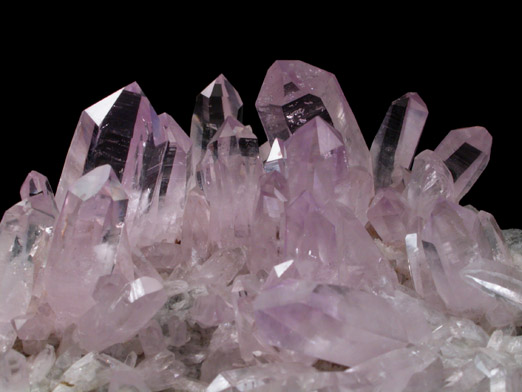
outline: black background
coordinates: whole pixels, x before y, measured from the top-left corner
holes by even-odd
[[[109,31],[105,22],[93,20],[87,25],[71,23],[64,27],[50,24],[24,25],[28,33],[13,39],[4,36],[3,60],[4,76],[0,165],[2,176],[0,209],[4,210],[19,200],[18,190],[28,172],[34,169],[47,176],[55,190],[72,135],[82,110],[132,81],[137,81],[158,113],[169,112],[188,133],[196,94],[222,72],[239,91],[244,103],[244,123],[252,125],[261,142],[266,140],[254,107],[254,103],[268,67],[277,59],[299,59],[334,73],[339,81],[369,145],[377,131],[390,102],[409,91],[417,91],[427,104],[430,112],[417,152],[434,148],[451,129],[479,125],[486,127],[493,136],[493,147],[490,163],[481,177],[462,202],[493,213],[502,228],[522,227],[520,192],[522,161],[520,131],[520,62],[517,58],[519,46],[515,27],[507,20],[501,30],[475,20],[450,32],[442,19],[435,27],[423,26],[423,19],[416,26],[391,23],[379,32],[369,25],[349,31],[342,26],[334,31],[326,20],[320,25],[306,21],[299,27],[286,28],[285,21],[280,21],[282,28],[274,32],[269,23],[248,27],[248,15],[239,23],[214,19],[181,29],[169,29],[184,18],[180,15],[159,31],[140,24],[140,19],[120,21]],[[87,33],[81,36],[70,36],[83,30]]]

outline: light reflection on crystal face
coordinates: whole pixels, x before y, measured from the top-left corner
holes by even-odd
[[[413,155],[429,111],[418,94],[410,92],[392,102],[369,150],[335,75],[298,60],[276,61],[267,74],[255,105],[269,142],[259,147],[254,129],[242,123],[242,101],[237,91],[221,74],[197,96],[189,137],[169,114],[158,115],[135,82],[86,109],[80,116],[57,191],[57,204],[46,177],[31,171],[20,189],[22,201],[7,211],[0,223],[0,390],[40,391],[143,390],[227,391],[232,390],[309,391],[402,391],[521,390],[522,352],[518,330],[522,323],[522,235],[516,231],[502,231],[491,214],[457,204],[488,164],[492,136],[481,126],[452,130],[436,148]]]

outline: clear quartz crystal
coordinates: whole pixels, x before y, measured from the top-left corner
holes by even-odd
[[[132,274],[132,270],[128,271],[123,239],[124,232],[124,220],[127,208],[128,198],[110,165],[103,165],[91,171],[76,182],[69,190],[55,228],[57,234],[53,237],[45,273],[45,284],[47,288],[47,298],[61,325],[66,326],[75,321],[95,304],[93,293],[99,278],[118,269]]]
[[[42,174],[30,171],[20,190],[21,201],[5,212],[0,224],[0,392],[102,392],[339,391],[444,392],[477,391],[514,392],[522,390],[522,230],[502,230],[490,213],[458,204],[486,167],[491,149],[491,135],[481,126],[451,131],[435,149],[414,153],[429,111],[417,93],[408,93],[392,103],[369,150],[365,144],[353,114],[334,75],[302,61],[276,61],[268,71],[255,105],[269,141],[259,146],[255,131],[242,123],[242,98],[222,74],[197,96],[189,137],[169,114],[157,115],[136,82],[129,85],[83,111],[67,156],[55,199],[48,181]]]
[[[238,93],[222,73],[200,93],[197,98],[191,124],[190,135],[193,145],[191,157],[192,173],[195,177],[197,166],[203,159],[209,143],[228,117],[236,118],[240,123],[242,120],[242,109],[243,103]]]
[[[39,295],[39,284],[38,280],[42,278],[42,274],[47,263],[47,256],[55,219],[58,214],[54,200],[53,194],[46,178],[37,172],[31,172],[28,176],[21,189],[22,201],[6,211],[0,223],[0,324],[10,323],[13,318],[24,315],[27,311],[33,294]],[[0,330],[7,330],[10,328],[6,326]],[[1,332],[0,336],[7,336]]]
[[[408,93],[391,103],[384,120],[371,146],[370,154],[372,158],[375,186],[375,190],[395,184],[398,184],[402,179],[403,169],[409,169],[418,142],[428,114],[427,108],[425,104],[418,94],[414,93]]]

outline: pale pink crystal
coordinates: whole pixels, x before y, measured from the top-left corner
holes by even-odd
[[[320,117],[339,131],[347,148],[348,162],[350,166],[362,166],[366,171],[371,172],[371,165],[369,151],[350,107],[334,75],[328,72],[301,61],[289,60],[278,60],[269,68],[256,102],[256,107],[268,139],[272,143],[276,137],[286,140],[300,127],[316,117]]]
[[[58,213],[54,201],[53,194],[46,178],[40,174],[33,171],[28,175],[20,192],[24,199],[6,211],[0,222],[0,323],[9,323],[15,317],[24,315],[28,309],[32,295],[40,295],[36,282],[40,277],[41,272],[45,266],[55,219]]]
[[[97,287],[98,303],[89,309],[78,321],[78,337],[81,347],[90,351],[100,351],[114,344],[125,342],[139,332],[164,304],[167,298],[161,282],[149,277],[143,277],[127,283],[121,287],[117,284],[115,286],[107,285]]]
[[[408,93],[398,99],[393,101],[380,128],[373,141],[370,151],[372,159],[375,188],[377,190],[381,188],[393,185],[398,185],[402,179],[403,169],[409,169],[410,165],[427,117],[428,111],[424,102],[417,93]]]
[[[258,154],[258,146],[257,139],[250,126],[245,126],[233,117],[228,117],[224,123],[210,141],[206,152],[199,166],[198,174],[206,197],[210,205],[210,240],[221,247],[241,245],[250,234],[250,228],[257,189],[258,179],[261,174],[261,164]]]
[[[376,295],[356,290],[350,290],[341,287],[320,285],[303,281],[287,280],[274,287],[259,294],[254,303],[256,323],[262,332],[263,338],[270,344],[299,351],[313,357],[348,366],[353,366],[380,354],[406,346],[428,336],[431,332],[420,309],[409,308],[411,318],[407,320],[400,317],[396,310],[400,303],[395,303],[392,297],[386,300]],[[409,336],[412,331],[416,331],[418,337]]]
[[[158,116],[135,82],[82,112],[59,183],[59,213],[48,181],[38,172],[30,172],[21,189],[22,201],[6,212],[0,224],[0,390],[13,391],[188,391],[386,391],[397,392],[483,390],[515,392],[522,386],[522,345],[517,327],[522,323],[522,274],[519,261],[520,232],[501,230],[491,214],[457,204],[485,168],[490,155],[491,135],[481,127],[453,130],[434,151],[422,151],[409,167],[428,112],[419,95],[410,92],[392,103],[369,152],[335,76],[300,61],[277,61],[269,70],[256,104],[269,141],[260,147],[251,128],[241,123],[242,99],[222,74],[198,96],[189,139],[168,114]]]
[[[243,103],[238,93],[225,76],[221,74],[202,91],[197,97],[190,130],[190,137],[193,143],[192,158],[192,173],[195,173],[197,164],[203,159],[209,143],[219,129],[223,124],[227,117],[232,117],[242,122],[242,109]]]
[[[27,362],[24,355],[14,350],[9,350],[6,354],[0,355],[0,390],[5,391],[23,392],[29,390],[29,378]]]
[[[126,268],[121,264],[127,262],[126,257],[119,263],[119,255],[126,251],[121,249],[122,241],[123,223],[127,207],[127,196],[110,165],[103,165],[91,171],[76,182],[69,190],[55,228],[57,234],[53,238],[49,254],[49,259],[45,273],[45,284],[47,288],[47,299],[56,315],[60,325],[65,326],[75,321],[94,305],[93,292],[99,278],[110,273],[116,268]]]
[[[148,197],[153,192],[158,174],[159,167],[166,145],[166,138],[159,125],[159,120],[157,115],[137,83],[132,83],[85,110],[82,114],[79,121],[68,152],[56,194],[57,206],[61,208],[68,190],[76,180],[96,167],[106,164],[111,165],[116,175],[133,201],[132,214],[139,207],[140,198],[145,206],[149,203],[141,197]]]
[[[146,357],[151,357],[166,349],[166,344],[161,327],[156,320],[152,319],[139,331],[139,339],[144,353]]]
[[[451,172],[454,182],[454,197],[457,202],[465,195],[476,181],[487,165],[489,161],[491,150],[492,138],[488,131],[482,127],[472,127],[453,130],[446,136],[435,150],[435,153],[439,155]]]
[[[453,179],[449,170],[440,157],[434,151],[426,150],[416,156],[414,162],[410,179],[403,193],[407,199],[411,211],[416,215],[427,218],[430,214],[436,203],[440,199],[453,199],[454,191]]]

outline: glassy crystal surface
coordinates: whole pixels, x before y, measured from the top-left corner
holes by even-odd
[[[228,117],[232,117],[242,122],[242,109],[243,103],[238,93],[222,73],[200,93],[197,98],[191,124],[190,135],[193,144],[192,157],[192,169],[194,174],[197,165],[203,158],[207,149],[207,146]]]
[[[157,115],[137,83],[132,83],[83,111],[76,129],[64,166],[56,194],[57,205],[61,208],[68,190],[76,180],[96,167],[106,164],[110,165],[114,171],[117,178],[132,198],[132,210],[147,208],[156,185],[160,166],[166,146],[166,139]]]
[[[21,201],[5,212],[0,224],[0,391],[18,392],[329,391],[453,392],[468,391],[516,392],[522,389],[522,230],[502,230],[490,213],[457,203],[487,166],[492,138],[483,127],[452,130],[437,148],[413,155],[427,116],[427,107],[416,93],[408,93],[392,103],[369,151],[334,75],[300,61],[278,61],[269,69],[256,104],[269,141],[259,147],[255,129],[241,123],[242,103],[238,93],[222,75],[198,95],[189,138],[169,114],[157,115],[137,84],[132,83],[82,112],[59,183],[57,205],[46,177],[31,171],[20,189]]]
[[[278,60],[269,68],[256,102],[256,107],[268,139],[272,144],[276,137],[285,140],[299,128],[314,118],[319,117],[339,131],[346,146],[349,166],[361,166],[370,172],[371,163],[368,149],[359,128],[352,111],[334,75],[328,72],[301,61],[291,60]]]
[[[257,139],[250,126],[245,126],[233,117],[228,117],[218,131],[210,141],[204,157],[200,164],[198,172],[204,192],[210,206],[210,240],[216,242],[219,246],[241,244],[241,238],[249,237],[253,208],[257,191],[258,178],[261,174],[261,164]]]
[[[67,194],[63,207],[56,223],[55,232],[50,246],[49,257],[45,273],[45,283],[47,294],[47,299],[58,319],[64,326],[75,321],[95,304],[92,294],[99,278],[119,269],[124,272],[128,261],[123,248],[125,244],[121,241],[124,231],[124,220],[127,208],[128,198],[115,173],[109,165],[103,165],[91,171],[76,181]]]
[[[428,114],[426,105],[417,93],[408,93],[400,98],[392,102],[373,142],[370,150],[373,166],[374,181],[376,190],[394,184],[398,184],[402,179],[402,169],[409,169],[417,145]]]
[[[125,342],[137,334],[163,305],[167,299],[161,282],[149,277],[143,277],[122,285],[115,282],[108,282],[103,285],[99,283],[95,291],[97,303],[81,316],[78,322],[78,336],[81,347],[89,351],[101,351],[114,344]]]
[[[437,147],[435,151],[441,158],[451,173],[454,183],[455,200],[458,201],[465,195],[476,181],[487,165],[489,161],[492,142],[492,138],[488,131],[482,127],[472,127],[454,130],[449,133]]]
[[[58,214],[52,193],[47,178],[36,172],[31,172],[26,179],[21,190],[23,200],[6,211],[0,223],[0,323],[10,323],[13,318],[24,315],[28,309],[33,293],[38,294],[37,280],[40,279],[47,262],[50,239],[52,234],[55,219]]]

